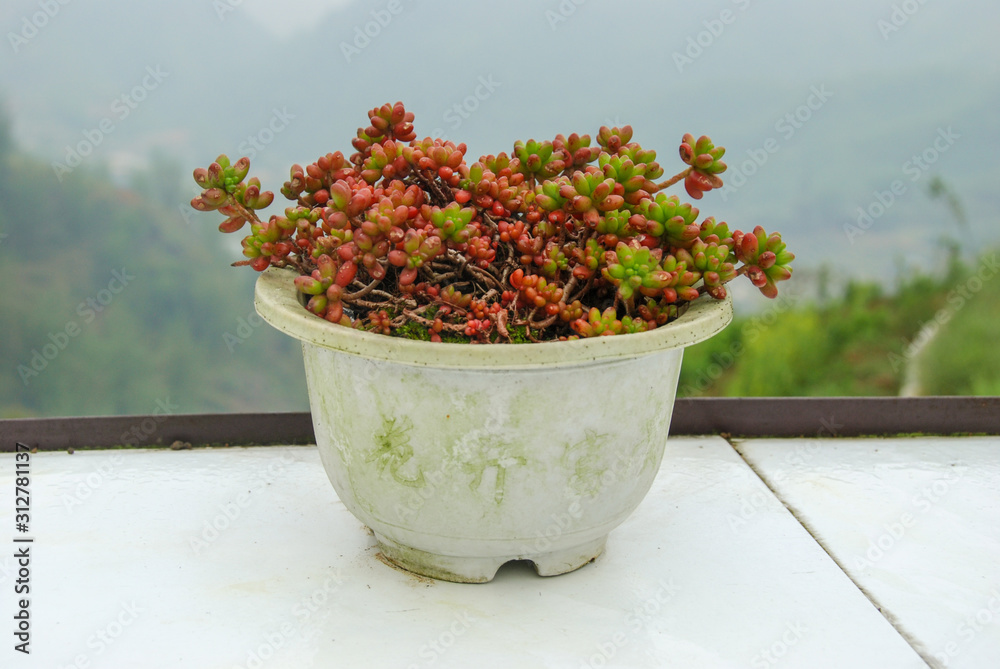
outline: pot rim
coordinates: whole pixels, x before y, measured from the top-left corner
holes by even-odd
[[[255,307],[258,314],[274,328],[299,340],[318,346],[371,359],[421,366],[448,368],[530,368],[575,365],[631,358],[668,349],[683,348],[714,336],[731,322],[733,315],[731,295],[720,301],[706,295],[691,303],[687,311],[673,322],[650,331],[625,335],[536,343],[477,345],[413,340],[362,331],[333,324],[305,310],[298,300],[293,281],[298,272],[285,268],[268,268],[259,275],[255,287]]]

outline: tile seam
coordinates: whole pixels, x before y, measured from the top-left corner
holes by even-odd
[[[943,669],[943,665],[939,663],[920,641],[915,638],[906,630],[901,621],[879,601],[877,597],[855,579],[834,553],[818,535],[816,531],[794,506],[787,502],[766,477],[741,450],[740,443],[728,435],[721,435],[724,439],[754,474],[791,515],[794,519],[809,535],[812,540],[818,545],[837,567],[863,595],[897,633],[931,669]]]

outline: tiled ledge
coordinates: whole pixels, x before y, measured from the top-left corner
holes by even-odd
[[[944,438],[801,440],[749,440],[736,446],[745,459],[850,576],[934,667],[996,667],[1000,656],[1000,438]]]
[[[813,454],[779,486],[772,472],[789,467],[784,458],[813,442],[802,440],[744,442],[739,445],[753,468],[723,438],[672,438],[654,488],[633,516],[611,534],[606,554],[572,574],[542,579],[524,564],[510,564],[489,584],[461,585],[420,578],[389,567],[379,560],[372,536],[341,506],[312,446],[182,450],[82,451],[32,454],[32,666],[153,667],[589,667],[925,667],[952,634],[961,642],[956,621],[987,605],[1000,560],[995,519],[1000,493],[995,462],[976,458],[999,444],[997,439],[951,439],[921,453],[917,478],[909,478],[911,440],[852,441],[833,468]],[[935,486],[958,460],[968,465],[937,516],[928,514],[878,563],[878,578],[851,573],[849,560],[858,536],[895,521],[885,495],[909,504],[912,484]],[[950,657],[948,666],[977,667],[1000,653],[995,621]],[[17,572],[9,549],[0,560],[0,591],[10,592]],[[0,490],[12,491],[14,454],[1,454]],[[0,526],[14,531],[13,504],[0,505]],[[864,475],[879,458],[880,485],[874,487]],[[0,653],[5,667],[15,657],[9,640]],[[11,597],[3,597],[1,615],[13,615]],[[893,600],[892,590],[913,597]]]

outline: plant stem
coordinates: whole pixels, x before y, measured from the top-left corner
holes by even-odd
[[[677,174],[666,181],[656,185],[653,191],[654,193],[669,187],[688,176],[692,171],[694,167],[688,167],[688,168]]]
[[[540,322],[530,322],[530,324],[540,331],[552,325],[558,317],[558,314],[554,314],[548,317],[544,320]]]
[[[403,314],[412,321],[430,328],[434,326],[434,321],[430,320],[418,315],[412,311],[403,309]],[[465,325],[461,324],[457,324],[443,323],[443,329],[452,332],[465,332]]]
[[[475,265],[467,264],[462,268],[466,271],[481,279],[482,280],[494,289],[501,289],[502,285],[495,276]]]
[[[375,289],[381,281],[381,279],[376,279],[357,292],[346,294],[340,299],[350,302],[365,297]]]
[[[508,311],[501,311],[498,313],[490,316],[495,323],[499,334],[508,341],[511,341],[511,337],[506,326],[508,319]]]

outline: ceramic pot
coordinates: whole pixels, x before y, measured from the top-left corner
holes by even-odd
[[[651,487],[664,454],[684,347],[715,335],[732,320],[731,300],[699,299],[675,322],[646,333],[536,344],[473,345],[423,342],[386,336],[330,324],[303,309],[293,285],[294,272],[271,268],[258,277],[255,302],[258,313],[275,328],[301,340],[316,441],[327,473],[344,506],[373,531],[384,556],[403,568],[426,576],[460,582],[488,582],[506,561],[531,560],[540,575],[556,575],[577,569],[602,553],[609,533],[633,512]]]

